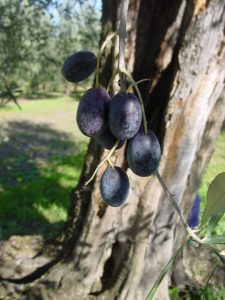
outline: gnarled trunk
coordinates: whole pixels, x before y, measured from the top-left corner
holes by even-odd
[[[224,99],[221,95],[224,87],[225,73],[225,41],[224,37],[225,11],[225,2],[220,0],[202,1],[183,0],[161,1],[132,0],[130,6],[130,14],[128,28],[129,35],[127,51],[127,63],[136,80],[147,78],[151,78],[151,88],[148,83],[139,84],[145,102],[149,125],[159,138],[162,149],[162,155],[159,171],[186,214],[188,213],[199,185],[202,174],[212,153],[214,144],[224,118]],[[87,189],[82,189],[83,181],[90,176],[103,156],[102,150],[91,140],[88,150],[81,179],[71,198],[71,207],[65,239],[65,253],[69,256],[62,263],[55,266],[44,279],[40,280],[28,290],[28,299],[36,299],[34,295],[42,295],[42,299],[92,299],[143,300],[177,247],[180,243],[183,234],[176,212],[166,198],[155,176],[140,178],[127,169],[131,187],[128,202],[121,207],[115,208],[105,206],[102,202],[99,190],[99,182],[104,168],[101,169],[95,179]],[[103,25],[104,33],[116,28],[118,9],[117,1],[103,0]],[[105,85],[109,81],[115,58],[112,53],[108,56],[102,78]],[[169,276],[167,275],[160,286],[155,299],[164,300],[168,299]],[[126,168],[125,148],[121,148],[113,157],[113,162]],[[46,289],[46,282],[53,283]],[[175,233],[179,238],[175,245]]]

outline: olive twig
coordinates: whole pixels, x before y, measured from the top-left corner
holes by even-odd
[[[121,87],[121,91],[124,92],[126,91],[126,83],[123,71],[121,70],[125,69],[125,41],[127,37],[126,27],[127,19],[128,12],[129,0],[123,0],[121,1],[120,18],[120,22],[118,30],[119,40],[119,55],[118,64],[120,81]]]
[[[149,78],[145,78],[145,79],[140,80],[136,82],[137,85],[143,82],[150,81],[150,79]],[[131,83],[128,88],[127,90],[131,89],[134,85],[135,84]]]
[[[100,62],[101,56],[104,50],[107,45],[117,34],[117,32],[114,32],[108,35],[100,48],[100,49],[97,56],[96,74],[95,85],[98,89],[99,86],[99,76]]]
[[[112,77],[111,77],[106,90],[107,90],[108,93],[109,91],[109,90],[112,84],[115,77],[118,73],[120,71],[116,70],[113,74]]]
[[[189,226],[184,216],[173,195],[171,194],[164,181],[157,170],[156,170],[155,174],[164,191],[167,196],[167,197],[170,201],[178,213],[183,224],[185,228],[189,235],[192,239],[200,244],[202,244],[204,243],[194,232]]]
[[[113,169],[115,170],[115,168],[113,164],[110,159],[109,157],[107,160],[109,164],[112,168]]]
[[[147,135],[147,121],[145,113],[143,101],[138,87],[137,84],[132,77],[128,72],[126,69],[125,64],[125,40],[127,36],[126,27],[128,10],[129,2],[129,0],[122,0],[121,3],[120,23],[119,26],[118,30],[119,40],[119,55],[118,64],[120,81],[121,87],[121,91],[124,92],[126,91],[126,86],[125,75],[130,79],[136,90],[141,104],[142,112],[143,116],[144,130]]]
[[[115,144],[106,157],[99,163],[90,179],[85,183],[85,186],[87,186],[94,178],[97,172],[102,165],[107,161],[109,161],[110,157],[112,156],[116,149],[120,141],[121,140],[117,140]]]

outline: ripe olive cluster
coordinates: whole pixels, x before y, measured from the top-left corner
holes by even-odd
[[[86,91],[79,103],[76,118],[77,123],[80,130],[83,134],[89,137],[93,137],[100,146],[109,150],[116,150],[122,147],[127,140],[127,161],[130,168],[137,176],[149,176],[155,172],[159,164],[161,152],[158,140],[152,131],[145,132],[142,126],[142,119],[143,111],[139,99],[132,93],[121,92],[111,97],[104,87],[93,87]],[[109,165],[103,174],[100,184],[100,189],[103,200],[109,205],[116,207],[121,205],[127,200],[129,191],[129,179],[126,172],[121,168],[117,166],[113,166],[108,158]],[[69,82],[79,82],[85,79],[94,72],[97,62],[95,55],[91,52],[87,51],[80,51],[67,58],[62,67],[62,74]]]

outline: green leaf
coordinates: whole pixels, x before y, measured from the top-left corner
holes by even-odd
[[[208,190],[207,194],[207,198],[206,205],[204,211],[201,225],[205,224],[211,216],[219,214],[223,214],[225,211],[225,172],[218,174],[215,178],[211,183]]]
[[[219,258],[225,268],[225,259],[224,255],[223,255],[216,249],[210,245],[208,244],[202,244],[203,247],[207,249],[213,253]]]
[[[174,254],[170,259],[166,266],[165,267],[160,274],[156,282],[155,283],[147,296],[146,300],[153,300],[153,298],[158,288],[164,277],[171,267],[173,263],[177,257],[181,252],[185,246],[186,246],[188,241],[186,241]]]
[[[206,236],[210,236],[212,233],[214,229],[222,217],[222,214],[217,214],[219,215],[214,215],[210,217],[207,228],[206,235]]]
[[[217,261],[213,268],[209,274],[205,287],[203,291],[205,298],[205,300],[209,300],[209,296],[208,289],[209,282],[215,271],[218,266],[218,262]]]
[[[215,253],[222,263],[225,268],[225,260],[224,256],[219,253],[219,250],[218,252],[215,248],[214,250],[214,254]]]
[[[212,244],[225,244],[225,235],[220,235],[216,236],[217,235],[213,236],[206,236],[206,238],[204,240],[205,243]]]

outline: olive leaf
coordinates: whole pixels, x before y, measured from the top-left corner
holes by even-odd
[[[225,211],[225,172],[218,174],[215,178],[211,183],[208,189],[207,194],[207,199],[205,208],[203,213],[202,224],[200,225],[204,225],[207,222],[210,217],[214,215],[223,214]]]
[[[170,259],[167,264],[162,271],[159,276],[155,283],[148,294],[145,300],[153,300],[153,299],[158,288],[160,284],[169,270],[172,266],[173,262],[175,261],[178,256],[186,246],[187,245],[189,241],[185,241],[185,242],[173,255]]]
[[[225,268],[225,257],[223,252],[219,252],[217,249],[206,243],[205,243],[201,245],[203,246],[203,247],[207,249],[211,252],[214,253],[223,265]]]
[[[207,227],[206,236],[208,236],[212,235],[213,231],[218,223],[222,217],[222,214],[217,214],[219,215],[214,215],[210,217],[208,222]]]
[[[204,240],[205,243],[212,244],[225,244],[225,235],[217,235],[213,236],[206,236],[206,238]]]
[[[206,282],[206,284],[203,290],[204,296],[205,296],[205,300],[210,300],[209,296],[208,289],[209,282],[215,271],[219,264],[218,260],[209,274],[208,277],[208,278]]]

